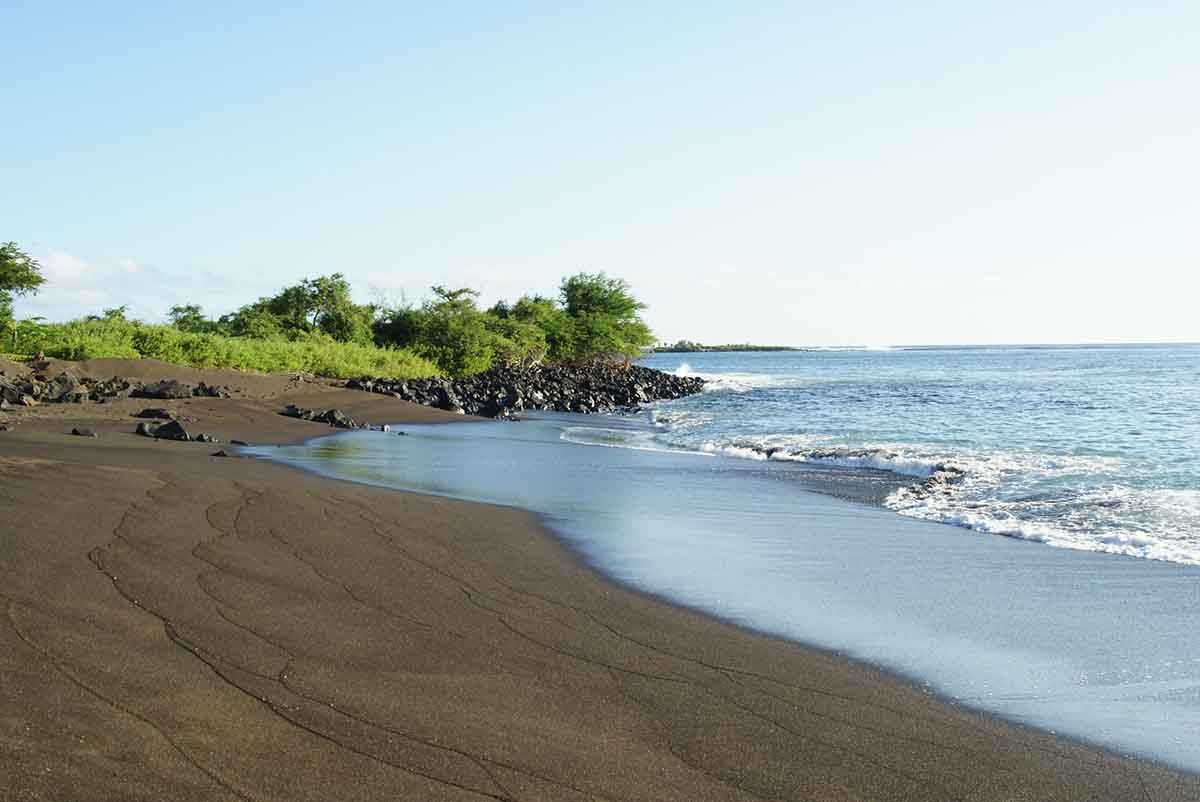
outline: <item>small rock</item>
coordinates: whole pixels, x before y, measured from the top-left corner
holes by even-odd
[[[164,408],[147,408],[133,414],[133,417],[140,418],[151,419],[170,420],[175,417],[173,412]]]
[[[202,433],[192,438],[196,442],[214,444],[219,442],[218,439],[206,433]]]
[[[222,398],[232,398],[232,393],[229,387],[225,386],[220,387],[209,385],[201,381],[198,386],[192,391],[193,396],[199,397]]]
[[[0,412],[10,412],[12,409],[12,407],[6,399],[0,397]]]
[[[313,411],[301,408],[293,404],[289,404],[286,408],[279,413],[284,416],[300,419],[304,419],[311,420],[313,416]]]
[[[80,437],[97,438],[98,436],[95,431],[88,428],[77,428],[72,428],[71,435]]]
[[[232,439],[230,442],[231,445],[236,446],[248,446],[249,444],[243,441],[235,439]]]
[[[226,458],[232,456],[224,450],[219,450],[215,452],[210,456],[217,457]]]

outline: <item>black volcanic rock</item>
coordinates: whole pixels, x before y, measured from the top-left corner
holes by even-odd
[[[69,400],[81,400],[79,396],[80,384],[74,377],[64,371],[41,388],[40,401],[61,402]]]
[[[704,380],[694,377],[682,377],[643,367],[608,363],[595,363],[587,365],[566,366],[496,367],[482,373],[453,380],[442,378],[397,380],[375,379],[349,380],[346,387],[390,395],[396,398],[448,410],[489,417],[508,417],[523,410],[544,410],[591,413],[630,409],[654,400],[680,398],[703,390]]]
[[[181,441],[190,441],[192,438],[180,422],[175,420],[169,422],[155,428],[153,435],[156,439],[163,439]]]
[[[346,429],[369,428],[368,424],[360,424],[347,414],[337,409],[319,411],[297,407],[296,405],[289,405],[279,413],[284,416],[320,423],[326,423],[333,427]]]
[[[143,386],[133,391],[133,396],[140,398],[165,399],[179,399],[188,398],[193,395],[194,389],[191,385],[172,379],[166,379],[155,383]]]

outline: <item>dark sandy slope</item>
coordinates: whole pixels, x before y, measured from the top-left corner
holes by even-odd
[[[523,512],[321,480],[259,461],[210,457],[214,446],[157,442],[133,436],[128,414],[145,402],[38,410],[0,438],[0,800],[813,800],[1200,800],[1198,780],[956,709],[864,667],[746,632],[615,587],[579,565]],[[391,400],[269,377],[242,383],[255,398],[166,402],[201,420],[195,429],[260,442],[302,439],[328,430],[274,414],[283,403],[343,408],[368,421],[433,420],[443,414]],[[95,441],[64,434],[86,418],[101,434]]]

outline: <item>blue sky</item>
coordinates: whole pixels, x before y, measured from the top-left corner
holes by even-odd
[[[631,281],[659,337],[830,345],[915,343],[1200,340],[1200,102],[1200,3],[1061,3],[773,4],[605,4],[294,4],[271,11],[219,3],[131,7],[36,3],[6,7],[0,81],[0,240],[15,240],[41,260],[51,281],[37,297],[19,301],[17,314],[60,318],[125,303],[139,316],[158,320],[172,304],[194,302],[215,315],[305,277],[339,271],[351,278],[360,299],[420,300],[430,284],[477,287],[487,302],[528,292],[551,293],[568,272],[603,270]]]

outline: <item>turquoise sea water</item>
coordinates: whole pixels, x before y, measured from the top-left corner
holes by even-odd
[[[532,509],[583,559],[617,581],[743,625],[841,653],[903,674],[932,692],[1031,725],[1200,772],[1200,567],[1197,563],[1197,348],[1024,349],[748,354],[654,355],[649,364],[711,377],[710,392],[626,416],[533,415],[523,421],[401,427],[406,434],[354,431],[294,447],[251,449],[255,453],[339,478]],[[929,471],[952,461],[961,474],[936,500],[909,492]]]
[[[645,365],[710,378],[711,392],[661,408],[655,440],[664,445],[725,453],[746,458],[783,460],[874,468],[922,478],[944,467],[955,473],[943,493],[915,493],[901,487],[885,499],[886,506],[905,515],[1075,549],[1102,551],[1200,565],[1200,345],[1178,346],[945,348],[785,353],[654,355]]]

